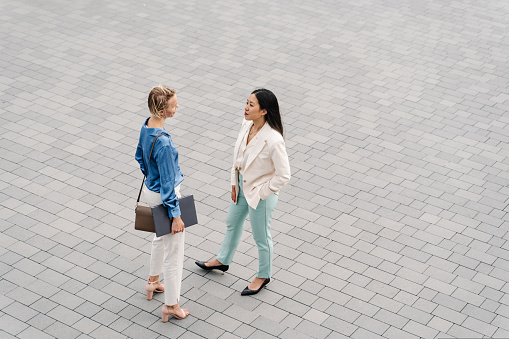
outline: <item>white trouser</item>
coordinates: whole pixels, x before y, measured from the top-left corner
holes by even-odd
[[[184,255],[184,247],[185,231],[174,234],[169,234],[159,237],[155,235],[152,243],[149,276],[157,276],[162,272],[164,276],[165,289],[164,293],[165,305],[174,305],[179,302],[180,296],[183,269]],[[143,187],[143,201],[151,207],[162,204],[160,194],[149,190],[144,184]],[[175,192],[178,198],[180,198],[180,185],[175,188]]]

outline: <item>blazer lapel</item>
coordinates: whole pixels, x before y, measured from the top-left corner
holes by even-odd
[[[271,128],[268,123],[265,123],[265,124],[255,137],[257,140],[253,140],[250,142],[255,142],[255,144],[251,146],[253,147],[249,154],[249,156],[244,170],[246,170],[258,155],[261,151],[265,145],[267,139]]]
[[[245,134],[250,127],[252,123],[253,122],[249,122],[244,125],[240,132],[234,148],[234,155],[233,160],[234,158],[234,164],[237,158],[238,154],[238,153],[240,149],[240,145],[242,141],[244,138]]]

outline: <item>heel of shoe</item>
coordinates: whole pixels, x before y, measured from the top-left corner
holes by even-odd
[[[169,315],[170,314],[164,311],[167,311],[167,307],[164,305],[163,305],[161,310],[162,314],[162,322],[164,323],[168,322]]]
[[[164,285],[162,285],[159,281],[159,280],[154,281],[150,281],[150,279],[149,279],[146,284],[147,301],[148,300],[152,300],[153,294],[156,293],[160,292],[164,292]],[[159,284],[157,285],[162,289],[158,290],[155,285],[155,284]]]

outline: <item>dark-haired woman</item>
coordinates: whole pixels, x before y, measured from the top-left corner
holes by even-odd
[[[257,293],[270,282],[272,271],[273,249],[270,227],[273,212],[278,201],[278,193],[290,180],[290,167],[283,136],[283,128],[277,98],[272,92],[266,89],[259,89],[252,92],[246,103],[243,123],[235,145],[231,178],[232,191],[231,196],[231,201],[226,222],[227,226],[225,237],[217,257],[207,262],[195,262],[200,268],[207,270],[214,270],[227,271],[242,235],[245,219],[249,214],[253,237],[258,248],[259,268],[255,278],[240,294],[245,295],[252,295]]]

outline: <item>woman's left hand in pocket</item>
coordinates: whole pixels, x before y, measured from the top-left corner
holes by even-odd
[[[171,234],[175,234],[181,232],[183,232],[185,228],[184,222],[182,220],[180,216],[178,217],[173,218],[171,232]]]

